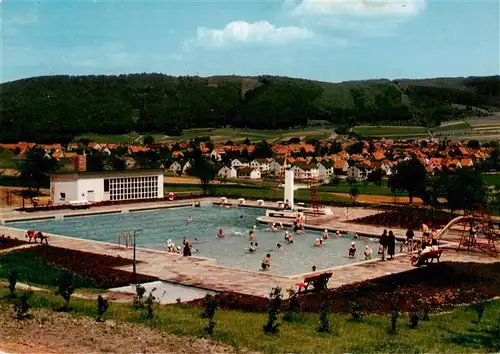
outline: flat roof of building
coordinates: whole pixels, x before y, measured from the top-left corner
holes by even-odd
[[[95,175],[118,174],[136,173],[141,172],[159,172],[164,173],[164,169],[127,169],[123,170],[115,170],[93,171],[60,171],[51,173],[51,175],[69,175],[73,174],[80,175]]]

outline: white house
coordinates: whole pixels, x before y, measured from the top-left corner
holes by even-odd
[[[269,172],[270,170],[270,164],[264,159],[255,159],[251,161],[250,166],[251,168],[255,168],[262,172]]]
[[[216,161],[220,161],[222,160],[222,156],[225,155],[225,151],[222,149],[213,149],[210,155],[211,159],[212,158]]]
[[[218,172],[218,176],[221,177],[228,178],[226,179],[232,178],[236,178],[238,174],[237,175],[237,170],[232,167],[224,166]]]
[[[233,159],[231,162],[231,167],[235,168],[236,169],[247,167],[249,167],[249,165],[248,160],[247,160],[244,158],[241,158],[237,159]]]
[[[303,164],[298,164],[291,167],[290,170],[294,172],[294,178],[297,180],[302,180],[314,178],[318,178],[319,176],[319,172],[317,168],[314,164],[309,164],[305,163]]]
[[[349,167],[347,173],[348,178],[359,180],[367,178],[368,172],[368,170],[365,165],[359,164],[358,165],[354,165]]]
[[[349,164],[346,160],[340,159],[341,160],[336,160],[333,167],[334,169],[334,173],[336,174],[340,174],[347,173],[347,172],[349,168]]]
[[[318,178],[326,181],[330,180],[334,173],[333,165],[325,163],[319,163],[317,164]]]
[[[190,162],[188,162],[190,161],[186,162],[182,168],[182,173],[185,174],[188,172],[186,171],[192,167],[192,166]]]
[[[282,168],[282,165],[280,163],[273,159],[269,164],[269,170],[270,172],[274,172],[276,174],[280,172]]]
[[[50,196],[54,205],[66,204],[79,202],[119,201],[164,198],[164,178],[162,169],[145,169],[143,170],[131,170],[94,172],[80,171],[52,173],[50,179]]]
[[[182,169],[182,167],[180,163],[176,161],[175,161],[170,165],[169,170],[176,173]]]
[[[246,167],[242,168],[237,171],[239,179],[240,178],[260,179],[261,179],[261,172],[257,169],[256,169],[249,167]]]

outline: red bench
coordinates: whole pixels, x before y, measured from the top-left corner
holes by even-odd
[[[438,249],[436,250],[432,250],[428,252],[423,253],[417,256],[412,257],[411,262],[413,266],[419,267],[426,264],[431,263],[436,259],[438,263],[439,261],[443,251],[442,249]]]
[[[303,282],[295,284],[298,286],[298,293],[304,293],[308,292],[313,291],[327,290],[327,285],[330,278],[332,277],[333,273],[323,273],[319,274],[316,274],[308,276],[304,278]],[[308,289],[312,286],[312,289]]]

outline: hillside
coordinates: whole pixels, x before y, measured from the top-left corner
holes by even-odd
[[[112,134],[126,134],[133,131],[164,133],[168,135],[179,135],[183,129],[217,127],[231,127],[257,129],[279,129],[306,125],[309,120],[326,120],[337,126],[345,128],[360,124],[437,126],[442,121],[488,115],[489,111],[500,111],[500,76],[487,77],[381,80],[356,81],[332,83],[282,77],[265,76],[259,77],[217,76],[207,78],[193,77],[174,77],[158,74],[133,74],[116,76],[48,76],[31,78],[0,84],[0,142],[30,141],[49,142],[55,141],[66,142],[83,133]]]

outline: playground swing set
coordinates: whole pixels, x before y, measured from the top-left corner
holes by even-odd
[[[465,250],[468,252],[475,249],[488,253],[492,256],[498,256],[498,251],[496,245],[497,238],[500,236],[500,232],[499,225],[492,222],[491,212],[480,208],[467,212],[461,220],[462,228],[461,237],[457,251]]]

